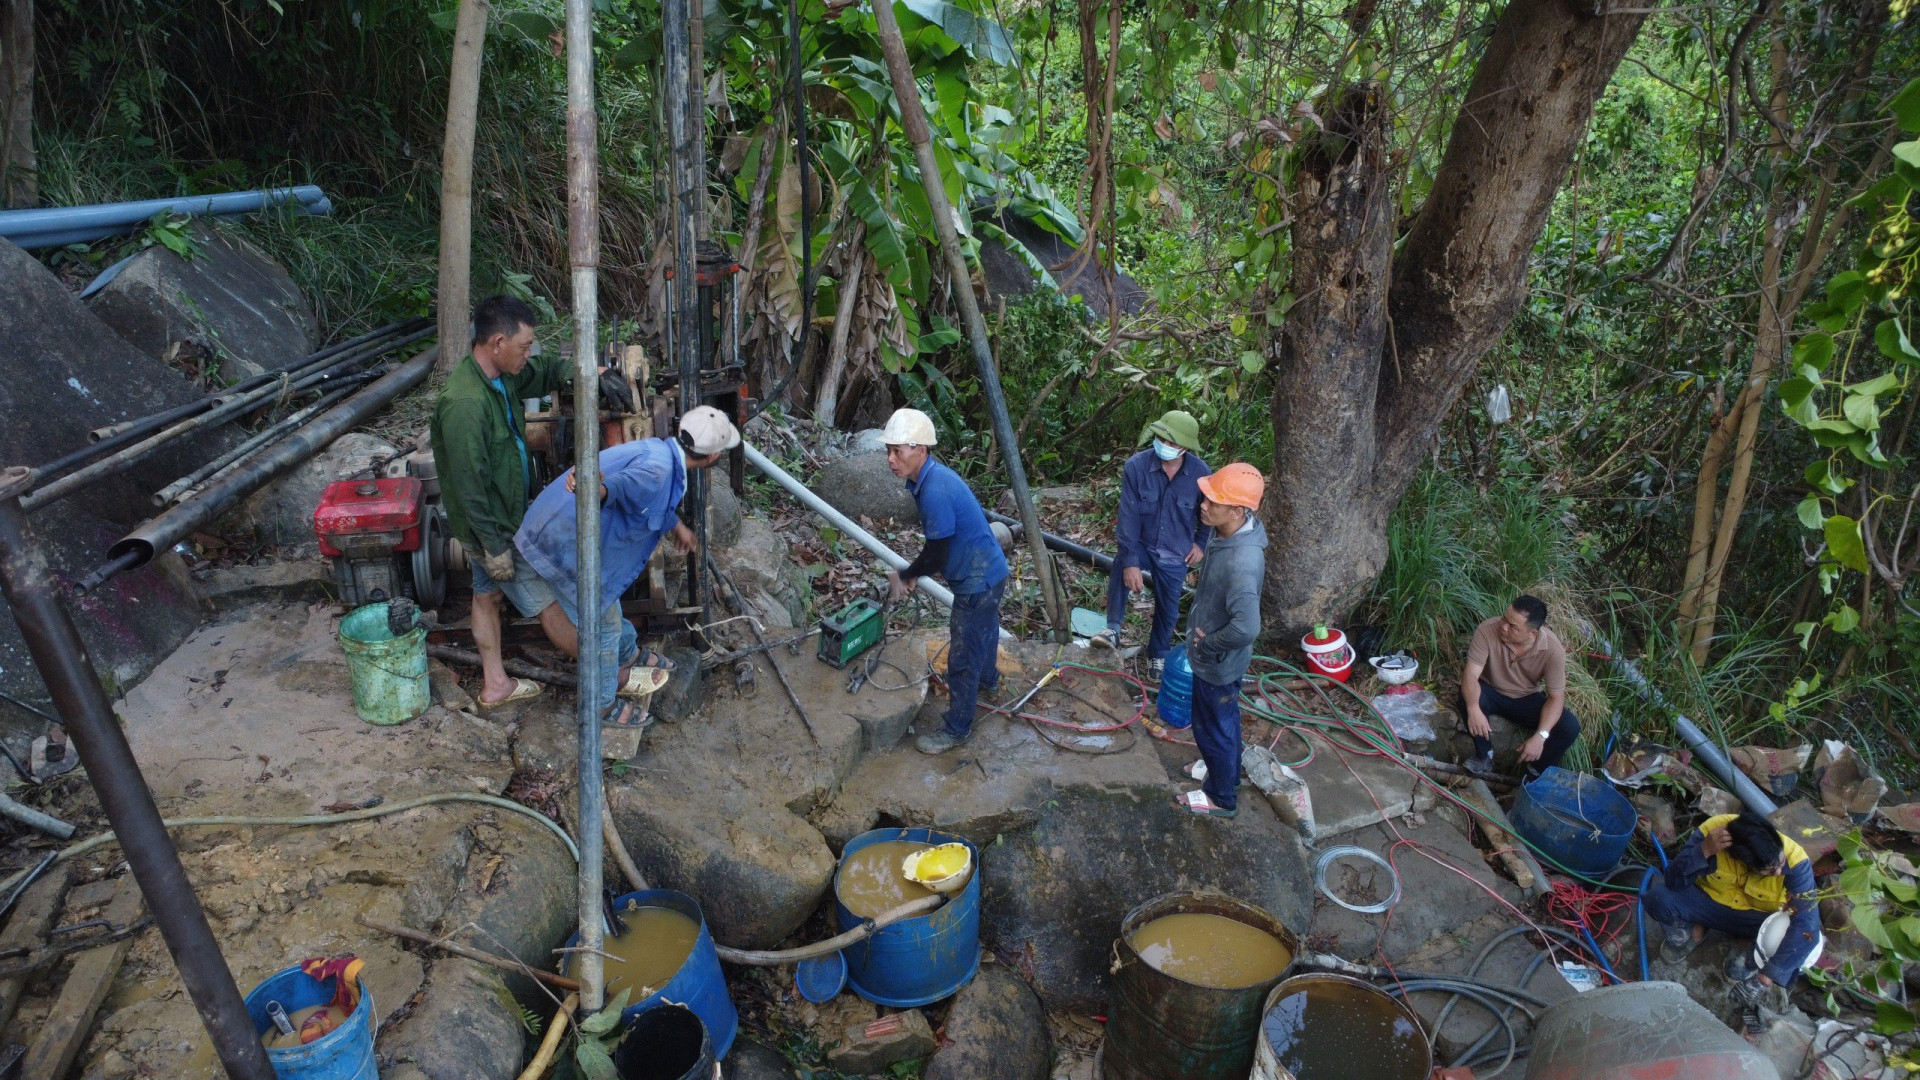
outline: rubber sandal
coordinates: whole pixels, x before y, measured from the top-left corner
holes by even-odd
[[[602,714],[601,725],[603,729],[635,729],[644,731],[648,724],[648,717],[645,710],[630,701],[617,701],[615,705]]]
[[[1195,789],[1174,799],[1174,805],[1197,815],[1224,818],[1232,818],[1236,816],[1237,810],[1223,808],[1213,803],[1202,789]]]
[[[663,671],[671,672],[676,666],[673,660],[653,648],[648,647],[640,650],[638,661],[640,665],[659,669]]]
[[[644,667],[636,666],[631,669],[626,680],[616,691],[616,696],[632,699],[643,699],[649,697],[668,683],[669,677],[668,672],[656,667]]]
[[[476,698],[476,705],[482,711],[488,711],[516,703],[531,700],[538,697],[543,692],[541,686],[530,679],[516,678],[514,690],[505,697],[494,701],[487,701]]]
[[[1187,764],[1181,770],[1182,774],[1197,782],[1204,781],[1208,772],[1204,757]]]

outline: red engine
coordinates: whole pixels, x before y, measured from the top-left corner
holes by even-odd
[[[356,606],[404,595],[431,609],[445,599],[445,528],[439,507],[427,504],[422,480],[414,475],[394,478],[335,482],[325,490],[314,513],[314,527],[321,552],[333,561],[336,580],[348,605]]]

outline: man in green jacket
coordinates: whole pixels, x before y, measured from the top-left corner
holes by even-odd
[[[531,499],[532,468],[526,445],[523,400],[541,397],[571,384],[572,366],[561,357],[541,357],[534,332],[539,317],[529,305],[511,296],[495,296],[479,302],[474,311],[471,353],[454,367],[437,401],[430,427],[431,443],[451,532],[462,544],[474,573],[470,628],[482,661],[484,684],[477,700],[483,709],[537,697],[541,688],[531,680],[510,678],[503,669],[501,597],[504,593],[522,617],[538,617],[550,640],[561,640],[572,630],[548,586],[516,550],[514,539]]]

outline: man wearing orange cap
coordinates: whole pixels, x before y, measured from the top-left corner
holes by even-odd
[[[1192,729],[1205,766],[1202,788],[1183,794],[1176,803],[1194,814],[1230,818],[1236,814],[1241,755],[1240,683],[1251,661],[1253,644],[1260,630],[1260,598],[1267,538],[1257,513],[1264,491],[1264,477],[1249,464],[1235,462],[1199,480],[1201,522],[1213,530],[1213,539],[1202,563],[1189,618],[1188,656],[1193,676]]]

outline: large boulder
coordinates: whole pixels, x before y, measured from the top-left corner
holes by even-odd
[[[634,839],[634,858],[652,886],[676,889],[700,898],[714,939],[736,948],[771,948],[795,930],[814,912],[827,889],[837,863],[818,830],[783,806],[751,790],[718,784],[697,776],[654,775],[646,769],[632,786],[608,784],[609,803],[622,836]]]
[[[188,228],[197,250],[189,260],[158,244],[140,253],[87,302],[92,311],[134,346],[153,358],[171,360],[189,353],[204,359],[224,380],[232,381],[289,365],[312,353],[319,329],[306,300],[284,269],[233,229],[198,219]]]
[[[724,544],[716,539],[712,543],[716,563],[741,594],[741,598],[766,627],[792,628],[805,617],[805,598],[809,592],[805,579],[789,557],[789,546],[763,517],[749,514],[737,525],[732,541]]]
[[[1005,234],[1026,251],[1017,251],[997,238],[983,238],[980,245],[980,263],[989,298],[1016,299],[1043,287],[1034,263],[1047,267],[1053,286],[1062,296],[1080,296],[1095,319],[1109,318],[1109,294],[1122,315],[1138,314],[1151,302],[1146,290],[1129,275],[1104,267],[1099,259],[1081,258],[1072,242],[1014,213],[1005,213],[997,219]]]
[[[855,520],[864,517],[877,521],[889,519],[905,524],[918,524],[919,517],[916,503],[900,479],[891,473],[884,451],[878,453],[855,453],[825,465],[813,487],[834,507]]]
[[[8,343],[0,369],[0,465],[40,464],[87,445],[90,429],[143,416],[196,399],[200,392],[179,374],[133,348],[98,319],[44,266],[12,243],[0,242],[0,340]],[[120,575],[91,593],[67,598],[94,666],[113,688],[139,680],[190,633],[203,615],[178,559],[168,553],[150,570]],[[97,567],[109,546],[154,512],[149,495],[230,445],[228,432],[210,432],[170,443],[132,469],[32,512],[32,534],[55,576],[68,583]],[[23,700],[44,701],[47,697],[12,619],[0,619],[0,689]],[[44,722],[10,704],[0,704],[0,734],[21,748]]]
[[[1052,1063],[1052,1049],[1044,1009],[1032,989],[1014,973],[1000,964],[985,964],[974,979],[959,991],[944,1024],[944,1040],[925,1068],[924,1080],[1047,1080]]]
[[[361,432],[349,432],[283,477],[252,494],[222,519],[217,528],[226,535],[249,534],[269,544],[318,548],[313,531],[313,515],[326,488],[335,481],[360,478],[372,478],[379,466],[400,452],[395,446],[373,435]]]

